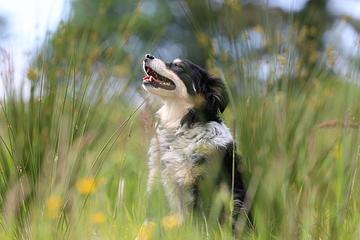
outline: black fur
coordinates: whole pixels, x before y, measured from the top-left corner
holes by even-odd
[[[246,213],[246,217],[248,221],[249,225],[253,225],[253,221],[249,206],[246,206],[245,198],[247,190],[246,186],[243,181],[243,178],[241,172],[240,165],[241,157],[235,153],[234,144],[232,143],[226,147],[225,154],[223,160],[223,178],[231,188],[233,184],[233,198],[234,204],[233,219],[235,224],[239,217],[242,212]]]
[[[200,96],[200,104],[189,110],[189,112],[181,119],[181,125],[187,124],[191,127],[192,124],[199,122],[207,122],[212,121],[221,122],[220,113],[223,113],[229,101],[224,82],[221,79],[210,76],[207,71],[188,60],[184,60],[175,64],[173,63],[167,64],[167,67],[174,71],[184,83],[189,94],[195,98]],[[223,152],[224,152],[223,159],[217,182],[218,183],[226,182],[230,190],[233,186],[233,196],[234,204],[233,219],[235,224],[241,212],[246,213],[249,220],[250,226],[252,223],[252,218],[249,210],[245,203],[246,189],[240,169],[240,162],[241,158],[234,151],[234,144],[232,143],[227,145]],[[198,205],[198,200],[199,190],[197,185],[194,185],[193,191],[195,198],[195,205]]]
[[[197,123],[205,123],[213,121],[221,123],[221,114],[226,108],[229,100],[224,82],[219,78],[211,76],[207,71],[188,60],[184,60],[171,63],[165,63],[167,68],[175,73],[183,82],[186,87],[188,94],[194,98],[194,105],[181,119],[181,125],[190,129]],[[232,142],[225,146],[218,147],[218,154],[214,153],[210,160],[205,158],[200,158],[195,161],[191,161],[196,165],[202,165],[210,163],[205,176],[201,176],[191,188],[194,199],[194,209],[202,209],[210,205],[204,201],[208,200],[211,201],[211,197],[204,197],[199,195],[206,194],[211,194],[215,193],[220,184],[226,184],[228,189],[233,191],[234,210],[233,213],[233,228],[242,212],[245,212],[252,222],[248,207],[245,203],[245,198],[247,189],[244,183],[240,168],[240,157],[234,152],[234,143]],[[203,184],[209,177],[215,191],[201,191]],[[221,161],[210,161],[214,158],[221,159]]]
[[[205,122],[212,121],[221,122],[220,113],[223,113],[228,103],[228,97],[224,83],[221,79],[210,76],[207,71],[188,60],[184,60],[175,64],[173,63],[167,64],[168,68],[175,72],[184,83],[189,94],[195,97],[199,103],[186,114],[181,121],[181,125],[186,124],[192,125],[196,122]]]

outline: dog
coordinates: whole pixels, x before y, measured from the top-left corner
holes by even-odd
[[[229,129],[221,119],[220,114],[224,112],[229,100],[224,82],[220,78],[212,77],[207,71],[188,60],[176,59],[169,63],[146,53],[143,63],[143,69],[146,75],[143,79],[142,87],[148,92],[159,97],[163,104],[157,113],[158,120],[156,126],[156,132],[150,143],[148,164],[149,170],[147,190],[150,193],[157,178],[159,176],[172,212],[179,215],[183,219],[196,209],[204,211],[209,208],[215,194],[224,189],[233,196],[233,217],[235,221],[243,210],[248,216],[249,211],[245,203],[246,189],[239,166],[239,157],[234,152],[234,140]]]

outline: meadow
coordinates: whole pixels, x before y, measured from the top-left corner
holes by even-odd
[[[40,52],[27,73],[26,80],[31,84],[24,99],[11,85],[12,71],[7,69],[1,74],[7,85],[7,95],[0,103],[0,239],[136,239],[233,239],[230,218],[223,225],[215,221],[223,208],[231,210],[231,202],[228,193],[220,191],[212,200],[211,215],[203,218],[190,217],[181,225],[175,215],[171,216],[160,185],[150,197],[146,191],[147,167],[147,148],[154,129],[153,115],[158,105],[141,89],[141,57],[123,54],[115,49],[101,49],[95,44],[100,37],[91,30],[78,36],[77,25],[61,26],[58,34],[48,39],[49,47]],[[248,200],[253,210],[255,229],[249,229],[244,223],[241,227],[240,239],[360,239],[360,197],[359,156],[360,88],[355,75],[344,79],[315,65],[310,73],[304,73],[293,64],[297,59],[292,48],[270,59],[271,63],[284,69],[282,77],[278,78],[278,68],[271,69],[267,83],[256,79],[254,57],[248,54],[239,61],[215,49],[208,35],[198,31],[196,36],[199,44],[214,54],[207,59],[207,66],[213,73],[226,81],[231,102],[223,116],[237,140],[237,151],[243,157],[242,166],[248,187]],[[135,17],[119,28],[126,42],[132,41],[127,36]],[[248,45],[237,51],[249,53],[251,39],[243,36]],[[321,61],[334,57],[327,52]],[[104,65],[96,63],[100,59],[107,61]],[[258,25],[254,32],[264,32]],[[214,61],[218,53],[220,61]]]

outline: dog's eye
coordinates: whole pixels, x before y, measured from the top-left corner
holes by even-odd
[[[183,67],[180,63],[176,62],[172,64],[174,66],[178,68],[181,68],[182,70]]]

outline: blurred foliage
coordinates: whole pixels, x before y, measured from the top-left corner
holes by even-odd
[[[242,167],[249,187],[249,201],[253,207],[256,227],[253,231],[242,226],[242,239],[358,239],[360,230],[359,199],[359,153],[360,90],[353,75],[345,80],[336,70],[338,49],[324,45],[324,34],[337,18],[325,10],[326,0],[309,0],[303,9],[295,13],[267,7],[259,1],[214,0],[204,1],[190,1],[74,0],[72,16],[67,22],[63,22],[56,33],[50,36],[29,69],[26,80],[30,82],[29,99],[19,96],[11,86],[14,74],[10,66],[2,75],[5,79],[7,95],[5,100],[1,101],[0,126],[0,239],[133,239],[137,236],[150,239],[232,239],[230,223],[226,220],[222,225],[205,218],[190,218],[182,226],[176,215],[170,215],[161,187],[157,186],[153,199],[149,200],[145,190],[147,171],[147,146],[152,130],[153,104],[143,105],[140,88],[141,60],[147,51],[168,61],[177,57],[190,59],[226,81],[232,102],[223,116],[236,137],[239,151],[243,157]],[[216,220],[221,209],[230,209],[229,193],[225,190],[217,192],[210,207]],[[352,19],[345,20],[359,29],[359,23]],[[268,74],[262,73],[265,65]],[[153,215],[148,219],[149,209]]]
[[[235,1],[231,0],[221,1],[168,1],[164,0],[146,1],[100,0],[90,1],[76,0],[73,4],[72,18],[67,22],[62,24],[58,32],[53,36],[43,52],[47,53],[51,52],[55,53],[47,67],[54,67],[62,74],[60,66],[65,66],[76,58],[77,68],[89,73],[101,73],[109,75],[129,84],[140,77],[139,63],[145,53],[149,52],[168,61],[178,57],[187,58],[208,69],[215,74],[219,73],[217,67],[226,68],[235,73],[227,81],[237,94],[247,92],[265,83],[271,87],[276,86],[282,88],[301,86],[305,83],[315,81],[318,74],[325,71],[329,74],[336,74],[331,70],[337,62],[336,49],[324,46],[324,34],[333,24],[337,18],[326,10],[327,0],[309,0],[303,9],[295,13],[282,10],[278,8],[269,8],[264,4],[257,1]],[[277,69],[275,75],[260,76],[261,65],[275,57],[278,58],[276,66],[267,66]],[[355,19],[350,23],[357,27]],[[79,48],[86,51],[78,52]]]

